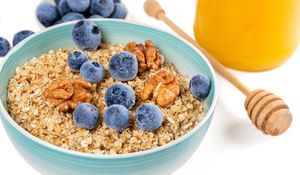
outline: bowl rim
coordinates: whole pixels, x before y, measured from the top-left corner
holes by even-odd
[[[164,145],[154,148],[148,150],[122,154],[94,154],[76,151],[71,150],[63,148],[47,142],[33,135],[20,126],[14,121],[5,108],[1,100],[0,103],[0,111],[4,119],[8,122],[19,132],[26,137],[31,140],[51,150],[59,152],[73,156],[77,156],[86,158],[97,159],[116,159],[129,158],[141,156],[161,151],[178,144],[187,139],[200,129],[212,116],[216,106],[219,92],[218,87],[216,75],[214,70],[212,66],[209,62],[204,54],[194,46],[180,37],[159,28],[138,22],[129,21],[117,19],[89,19],[89,21],[105,21],[109,20],[113,22],[120,23],[126,23],[135,26],[146,27],[164,34],[175,38],[188,45],[192,49],[200,55],[203,60],[207,65],[211,73],[212,77],[212,82],[214,82],[214,91],[213,98],[212,102],[207,111],[200,122],[193,128],[187,133],[177,139],[170,142]],[[20,48],[28,41],[32,38],[43,34],[48,31],[62,26],[69,25],[76,23],[76,21],[72,21],[46,28],[28,37],[22,41],[11,50],[4,58],[0,64],[0,73],[1,73],[3,66],[10,56]],[[0,114],[0,119],[2,118]]]
[[[42,30],[46,28],[50,28],[49,27],[60,25],[58,24],[57,24],[47,27],[42,24],[37,17],[37,12],[38,6],[42,3],[50,3],[51,5],[58,6],[55,4],[55,0],[41,0],[37,5],[35,8],[34,15],[35,20],[41,31]],[[126,20],[130,19],[130,15],[127,5],[123,2],[121,0],[121,2],[124,6],[127,11],[127,13],[124,19],[120,19],[122,20]],[[117,19],[115,18],[103,18],[105,19]],[[90,20],[90,18],[83,18],[86,20]],[[76,21],[80,21],[78,20],[73,20]],[[68,22],[63,22],[63,23],[67,23]],[[102,19],[102,18],[98,18],[101,19]],[[97,17],[96,19],[98,19]],[[71,21],[67,21],[69,22]]]

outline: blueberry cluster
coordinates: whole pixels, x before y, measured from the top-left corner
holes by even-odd
[[[110,86],[104,94],[104,101],[108,107],[103,115],[104,121],[107,126],[121,132],[129,126],[130,122],[130,113],[129,111],[135,104],[136,99],[134,90],[129,85],[118,83]],[[80,72],[81,77],[86,81],[92,83],[99,83],[104,79],[105,73],[104,67],[101,63],[94,61],[90,61],[85,53],[81,51],[74,51],[69,54],[67,61],[70,68],[73,72]],[[108,67],[111,75],[114,79],[121,81],[127,81],[132,80],[137,76],[138,70],[138,65],[137,58],[130,52],[123,51],[111,56]],[[89,21],[81,20],[74,25],[72,31],[72,35],[74,43],[82,50],[88,50],[92,51],[96,50],[101,42],[102,37],[100,29],[95,23]],[[137,109],[135,113],[135,118],[137,126],[146,131],[153,131],[158,128],[159,128],[163,120],[163,113],[156,105],[147,103],[145,104],[141,104]],[[89,130],[93,129],[98,126],[99,118],[99,111],[93,104],[85,103],[80,105],[74,110],[73,117],[74,121],[77,126]],[[102,8],[108,8],[106,6]]]
[[[94,61],[90,61],[88,60],[88,56],[84,53],[80,51],[75,51],[71,53],[70,53],[68,57],[67,62],[72,71],[76,72],[80,71],[81,76],[82,76],[85,81],[93,83],[97,83],[103,80],[105,73],[104,69],[101,63]],[[73,114],[73,119],[76,125],[80,127],[89,130],[91,130],[98,126],[99,120],[99,113],[98,108],[93,105],[89,103],[83,103],[79,105],[78,105]]]
[[[121,132],[129,126],[130,120],[130,114],[129,110],[134,106],[135,102],[135,95],[133,89],[127,85],[123,84],[114,84],[108,88],[105,94],[104,98],[106,103],[108,107],[104,114],[104,121],[108,127],[113,128]],[[159,128],[162,122],[163,118],[163,114],[159,108],[155,104],[145,103],[147,104],[142,104],[136,109],[135,116],[136,123],[138,127],[144,130],[149,131],[153,131],[158,128]]]
[[[75,72],[80,72],[81,75],[85,81],[93,83],[97,83],[103,80],[105,73],[104,69],[101,63],[94,61],[89,61],[87,56],[84,52],[80,51],[75,51],[70,53],[67,59],[67,62],[71,70]],[[73,119],[75,123],[77,126],[85,129],[90,130],[94,129],[98,125],[99,121],[99,113],[98,108],[93,105],[89,103],[83,103],[79,105],[78,105],[73,114]]]
[[[135,115],[135,119],[137,126],[143,130],[149,131],[153,131],[160,127],[162,123],[163,119],[163,114],[161,110],[155,105],[150,103],[146,103],[141,105],[136,109]],[[130,121],[130,113],[128,109],[124,106],[119,104],[112,104],[114,105],[109,106],[105,112],[104,113],[104,121],[107,126],[111,128],[113,128],[120,132],[121,132],[126,129],[129,125]]]
[[[113,128],[120,132],[124,130],[129,126],[130,120],[130,114],[129,109],[131,109],[135,103],[135,95],[133,90],[130,86],[123,84],[112,84],[106,91],[104,97],[104,99],[108,107],[106,111],[104,113],[104,121],[107,126],[111,128]]]
[[[14,35],[13,40],[13,46],[17,45],[20,42],[31,35],[35,33],[34,32],[29,30],[23,30],[19,32]],[[0,57],[4,57],[9,51],[11,48],[10,44],[7,39],[6,39],[2,37],[0,37]]]
[[[123,19],[127,16],[127,11],[124,5],[118,0],[55,0],[55,5],[48,3],[44,2],[39,5],[36,12],[37,17],[40,22],[43,26],[47,27],[66,22],[71,21],[83,19],[88,18],[86,19],[103,18],[116,18]]]
[[[75,51],[71,53],[70,53],[67,59],[67,62],[70,68],[73,72],[80,72],[80,74],[85,81],[92,83],[98,83],[103,80],[104,76],[105,76],[105,72],[104,68],[102,64],[96,61],[89,61],[87,56],[84,52],[80,51]],[[100,30],[96,24],[92,22],[81,20],[76,23],[72,30],[72,36],[75,43],[81,50],[92,50],[90,51],[96,50],[101,42],[102,35]]]

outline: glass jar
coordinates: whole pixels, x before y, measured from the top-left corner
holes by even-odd
[[[195,37],[198,42],[218,60],[228,67],[241,70],[254,71],[258,71],[270,69],[278,66],[288,59],[295,50],[300,40],[300,0],[198,0],[197,4],[197,8],[194,26]]]

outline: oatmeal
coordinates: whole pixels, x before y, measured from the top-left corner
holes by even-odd
[[[189,79],[178,73],[173,65],[166,62],[162,64],[163,57],[155,47],[150,42],[143,47],[133,44],[132,50],[139,55],[139,65],[142,65],[139,70],[139,74],[133,80],[120,82],[110,76],[108,69],[109,60],[111,56],[125,49],[122,45],[101,44],[100,50],[92,51],[84,51],[90,60],[95,60],[101,63],[105,70],[105,78],[99,83],[84,84],[79,73],[74,73],[67,64],[67,56],[77,48],[65,49],[60,49],[56,51],[50,51],[38,58],[34,58],[24,64],[16,69],[16,74],[11,80],[8,87],[8,109],[11,116],[19,125],[33,135],[47,142],[70,150],[98,154],[120,154],[136,152],[151,149],[168,143],[184,135],[197,125],[198,122],[202,119],[204,111],[202,102],[193,97],[189,89]],[[107,107],[104,98],[105,91],[114,83],[121,83],[126,84],[131,87],[134,91],[136,98],[134,106],[129,110],[131,119],[128,128],[121,132],[108,127],[103,120],[103,114]],[[152,132],[141,130],[136,124],[134,118],[134,112],[138,106],[146,102],[150,102],[158,105],[163,114],[163,121],[160,127]],[[98,108],[100,115],[100,120],[98,126],[92,130],[86,130],[77,126],[73,120],[72,111],[80,102],[89,102]],[[164,79],[163,83],[155,82],[153,77],[165,73],[158,78]],[[80,91],[85,96],[83,98],[76,96]],[[170,98],[163,96],[166,94],[171,94]],[[130,50],[129,45],[125,50]],[[143,49],[147,50],[145,55]],[[148,92],[146,88],[150,88]]]

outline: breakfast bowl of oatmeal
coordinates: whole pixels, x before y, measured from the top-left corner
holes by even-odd
[[[198,147],[202,140],[210,124],[217,99],[216,77],[212,68],[202,53],[186,42],[175,36],[155,28],[136,23],[119,20],[95,20],[71,22],[51,27],[31,36],[20,43],[5,57],[0,69],[0,111],[1,121],[12,143],[28,163],[42,174],[98,174],[108,175],[141,174],[170,174],[183,165]]]

